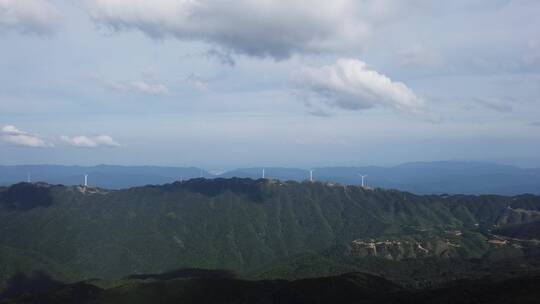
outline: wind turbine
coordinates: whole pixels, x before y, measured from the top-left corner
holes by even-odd
[[[312,169],[310,169],[310,182],[313,182],[313,174],[314,170]]]
[[[84,174],[84,187],[86,188],[88,185],[88,174]]]
[[[265,179],[265,170],[263,167],[262,172],[262,179]]]
[[[361,178],[362,182],[361,180],[361,186],[364,187],[365,187],[364,179],[369,175],[364,175],[358,174]]]

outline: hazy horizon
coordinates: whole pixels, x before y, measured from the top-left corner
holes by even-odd
[[[372,167],[390,168],[402,165],[420,163],[463,163],[495,165],[510,166],[523,169],[539,169],[540,165],[522,165],[530,162],[509,162],[493,160],[456,159],[449,159],[445,160],[439,160],[425,161],[421,160],[392,163],[386,163],[378,164],[374,163],[360,164],[320,164],[311,166],[290,164],[290,165],[281,164],[267,165],[269,164],[252,163],[236,166],[232,165],[228,166],[223,165],[207,166],[192,164],[154,164],[150,163],[146,164],[112,163],[91,163],[87,164],[71,163],[16,163],[10,164],[0,163],[0,166],[65,166],[86,167],[109,166],[132,167],[160,167],[183,168],[199,168],[215,175],[218,175],[227,171],[238,169],[261,168],[294,168],[308,170],[312,168],[366,167],[374,166]],[[535,161],[530,164],[536,164]]]

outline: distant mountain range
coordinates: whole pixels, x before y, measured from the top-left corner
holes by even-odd
[[[314,168],[314,179],[323,181],[357,185],[361,183],[360,174],[367,175],[366,182],[369,186],[401,190],[421,194],[490,194],[513,195],[523,193],[540,194],[540,168],[528,169],[492,163],[474,162],[442,161],[438,162],[424,162],[408,163],[392,167],[367,166],[363,167],[328,167]],[[201,177],[209,178],[224,177],[261,178],[262,174],[262,167],[236,169],[217,175],[196,167],[121,166],[100,165],[90,167],[49,165],[18,165],[14,166],[0,166],[0,185],[8,185],[24,181],[30,173],[32,181],[41,181],[53,184],[76,185],[83,184],[83,174],[89,174],[89,183],[94,186],[110,189],[119,189],[154,184],[161,184]],[[267,167],[264,174],[268,178],[301,181],[309,178],[309,170],[297,168]]]
[[[88,182],[93,186],[110,189],[121,189],[145,185],[169,183],[174,181],[185,180],[202,177],[207,178],[211,178],[215,176],[210,173],[201,169],[193,167],[169,167],[147,166],[123,166],[101,165],[88,167],[80,166],[44,165],[18,165],[14,166],[0,166],[0,185],[9,185],[24,181],[29,177],[31,181],[67,185],[80,185],[84,183],[84,173],[89,175]]]

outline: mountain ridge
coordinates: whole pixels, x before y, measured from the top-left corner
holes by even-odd
[[[423,196],[395,190],[372,189],[330,183],[217,178],[219,179],[196,179],[157,186],[148,186],[110,191],[73,186],[53,186],[46,184],[19,184],[0,190],[0,227],[4,232],[0,237],[0,246],[38,253],[54,262],[66,265],[69,271],[87,277],[111,278],[141,272],[159,272],[185,267],[227,269],[242,273],[247,273],[262,265],[308,252],[318,252],[336,247],[345,246],[337,254],[343,255],[350,251],[353,241],[364,242],[402,242],[433,250],[428,256],[479,257],[498,246],[488,244],[489,235],[485,232],[501,224],[520,223],[534,219],[540,208],[540,197],[533,195],[506,196],[486,195],[431,195]],[[403,248],[389,244],[381,258],[402,259],[409,257]],[[530,216],[508,216],[515,210],[525,210]]]
[[[365,182],[373,187],[392,188],[422,194],[438,194],[449,193],[513,195],[523,193],[540,194],[540,169],[526,169],[505,165],[481,162],[439,161],[441,162],[425,162],[407,163],[391,167],[366,166],[362,167],[315,167],[314,176],[316,180],[347,184],[361,184],[359,174],[368,175]],[[94,186],[112,189],[120,189],[155,184],[161,184],[201,177],[210,178],[224,178],[237,177],[258,179],[262,177],[263,167],[241,168],[218,174],[213,174],[196,167],[123,166],[100,165],[92,167],[44,165],[45,166],[0,166],[0,185],[12,184],[26,180],[29,172],[32,180],[47,182],[53,184],[80,185],[83,181],[83,174],[89,174],[89,183]],[[303,181],[309,179],[309,170],[298,168],[276,167],[265,167],[266,177],[287,180]]]

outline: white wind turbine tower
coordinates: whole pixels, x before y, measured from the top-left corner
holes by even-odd
[[[84,187],[86,188],[88,185],[88,174],[84,174]]]
[[[313,174],[314,170],[312,168],[310,171],[310,182],[313,182]]]
[[[265,179],[265,170],[263,167],[262,172],[262,179]]]
[[[364,175],[358,174],[361,178],[361,186],[364,187],[365,187],[364,179],[365,181],[365,178],[369,175]]]

